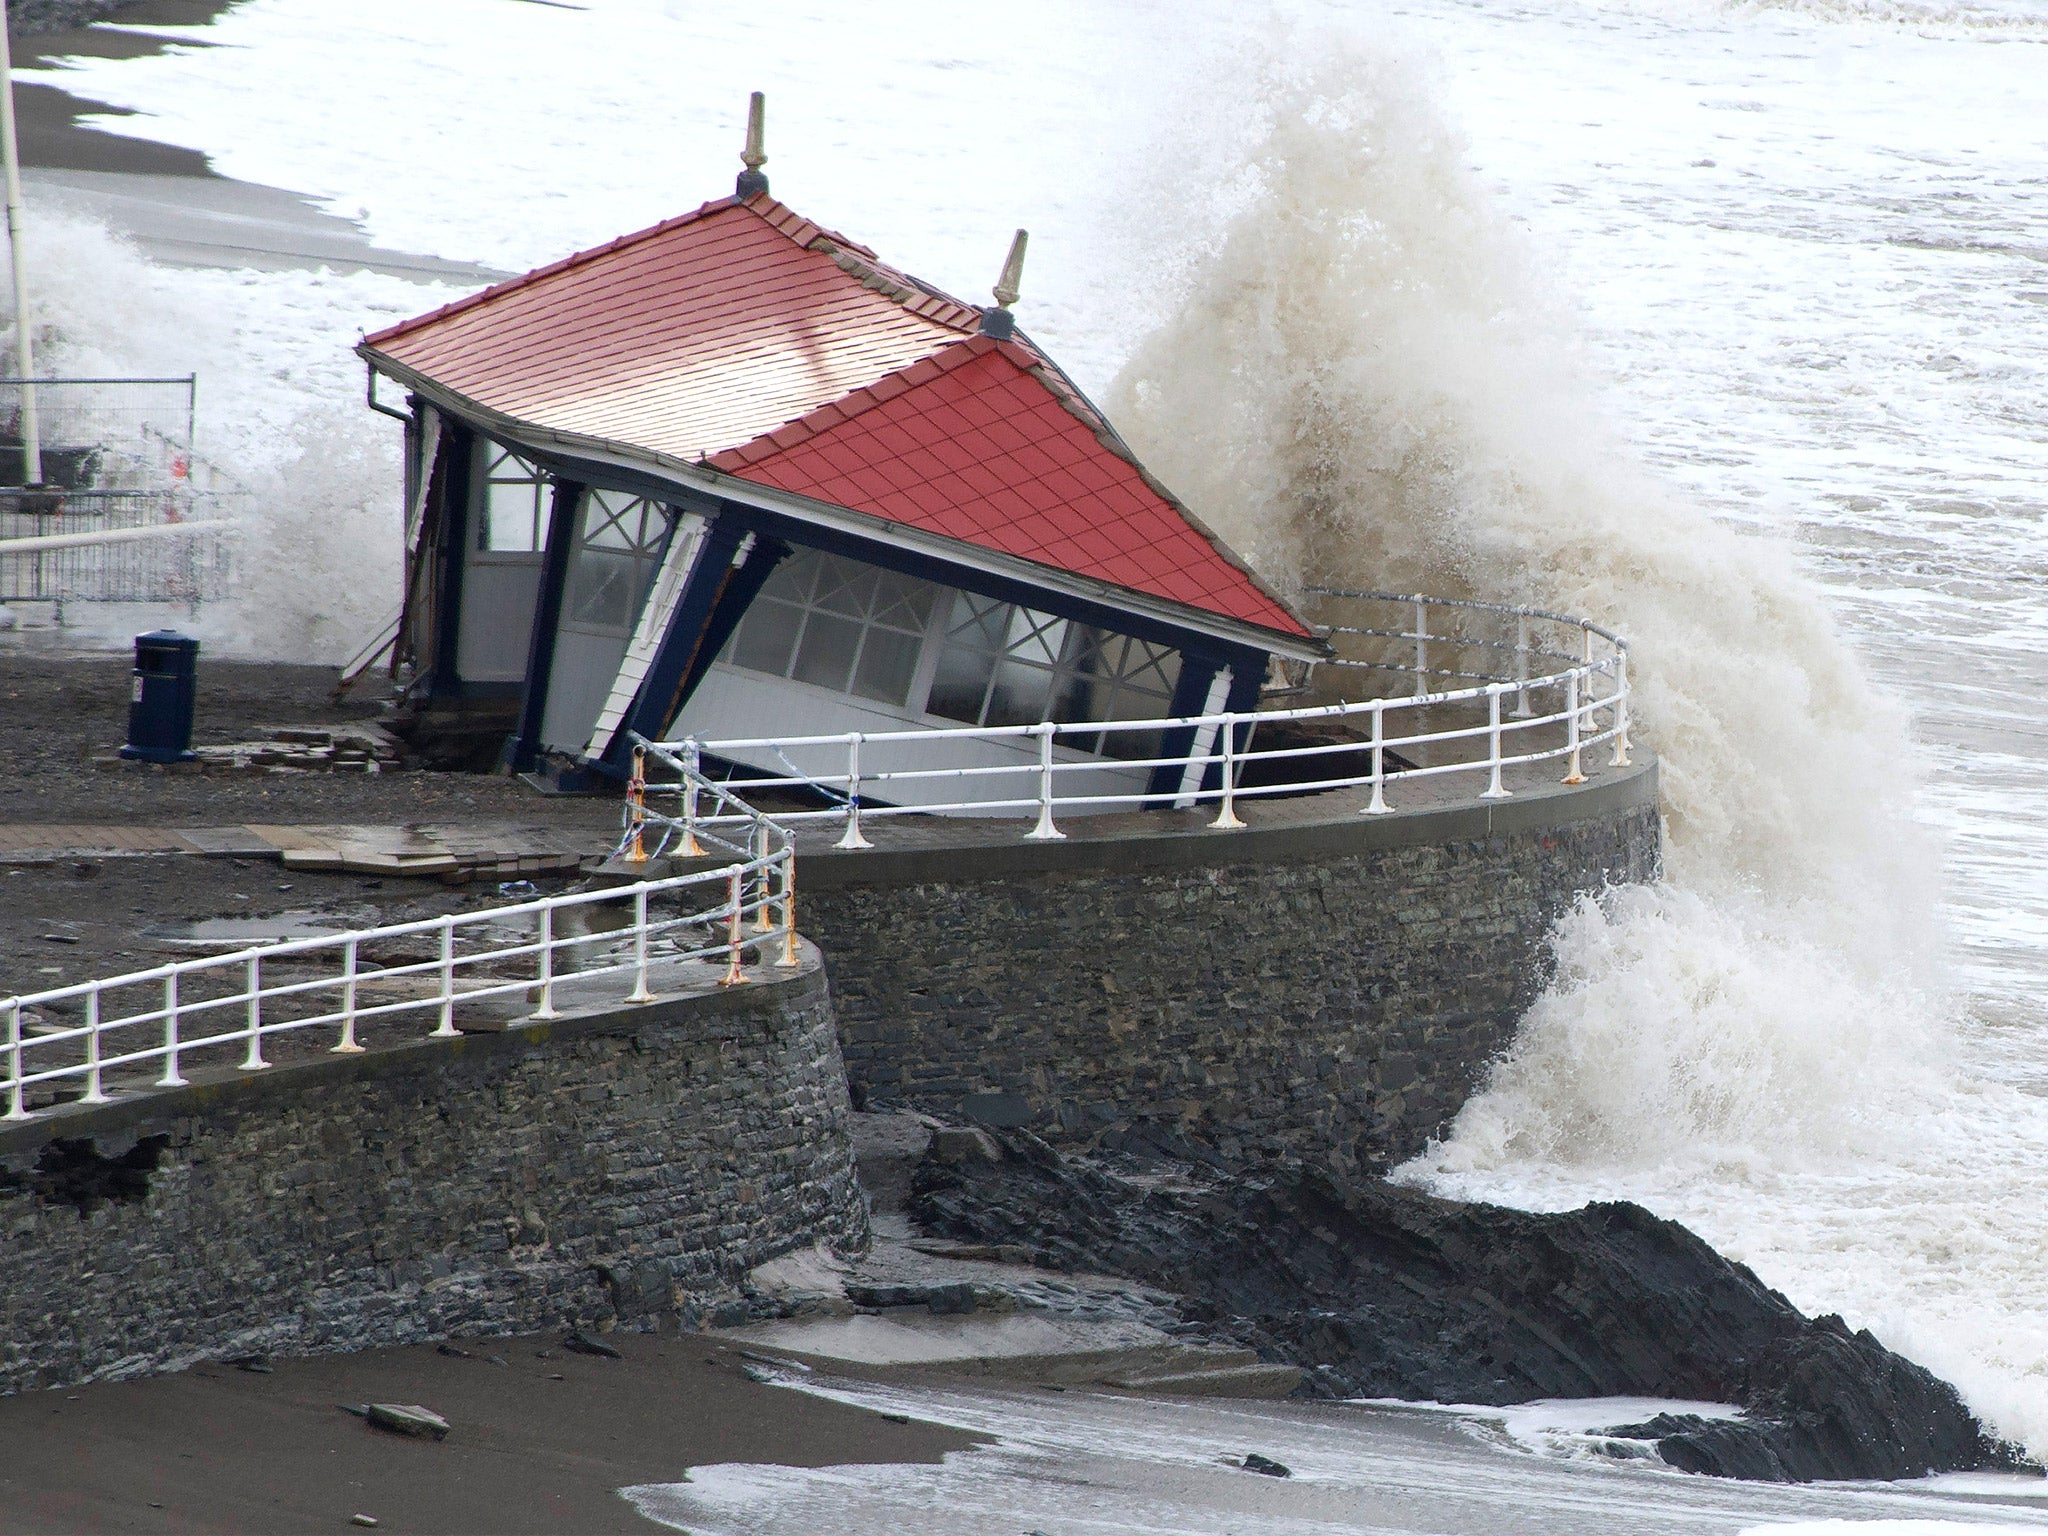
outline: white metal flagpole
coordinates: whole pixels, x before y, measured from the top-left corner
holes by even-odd
[[[5,166],[5,204],[15,299],[18,362],[21,385],[21,415],[25,484],[35,487],[43,483],[36,398],[33,381],[34,367],[27,280],[23,250],[22,199],[6,0],[0,0],[0,156]]]

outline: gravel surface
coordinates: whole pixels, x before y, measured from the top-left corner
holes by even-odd
[[[123,654],[54,658],[0,651],[0,823],[83,824],[139,827],[499,822],[588,830],[595,848],[617,828],[619,808],[613,799],[545,798],[515,778],[407,771],[374,775],[278,772],[203,775],[142,767],[97,769],[90,759],[117,747],[125,736],[131,663]],[[504,901],[493,882],[451,889],[434,879],[288,871],[272,860],[177,855],[106,858],[0,858],[0,996],[152,966],[173,954],[151,932],[190,919],[300,912],[341,916],[351,925],[429,916]],[[372,692],[335,704],[333,669],[214,661],[201,655],[196,742],[248,740],[277,725],[322,725],[377,719],[381,700]]]

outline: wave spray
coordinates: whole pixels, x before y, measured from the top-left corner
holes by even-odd
[[[1142,457],[1230,541],[1276,580],[1533,603],[1610,623],[1632,642],[1638,738],[1659,754],[1666,825],[1666,878],[1583,900],[1555,929],[1551,983],[1447,1138],[1403,1171],[1449,1192],[1543,1206],[1625,1194],[1687,1221],[1811,1309],[1842,1310],[1952,1376],[2008,1432],[2048,1438],[2048,1393],[2013,1381],[2048,1360],[2048,1324],[1987,1351],[1966,1320],[1971,1302],[1941,1265],[1949,1235],[1891,1209],[1915,1178],[1936,1179],[1962,1136],[1956,1107],[1984,1090],[1957,1078],[1935,912],[1938,850],[1913,826],[1914,756],[1902,712],[1873,688],[1787,547],[1726,525],[1652,481],[1613,433],[1582,363],[1572,315],[1539,277],[1545,253],[1493,205],[1436,105],[1428,72],[1391,50],[1330,31],[1286,36],[1199,99],[1247,104],[1234,122],[1184,127],[1159,196],[1144,208],[1153,229],[1175,227],[1174,280],[1105,403]],[[2017,1298],[2039,1279],[2025,1264],[2007,1276]]]

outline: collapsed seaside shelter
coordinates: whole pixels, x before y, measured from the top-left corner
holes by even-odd
[[[1327,649],[1302,618],[1147,473],[1101,413],[1014,321],[1023,232],[987,309],[960,302],[773,200],[760,170],[759,103],[735,194],[366,337],[358,354],[409,396],[405,595],[392,662],[411,666],[410,732],[421,751],[534,773],[564,788],[626,773],[632,735],[730,737],[1181,717],[1254,707],[1273,659],[1315,661]],[[1155,732],[1061,737],[1063,758],[1140,761],[1161,755]],[[985,739],[971,749],[1002,761],[1036,744]],[[1166,768],[1125,772],[1140,792]]]

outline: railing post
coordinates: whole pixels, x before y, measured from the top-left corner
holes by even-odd
[[[1611,767],[1629,767],[1631,747],[1628,732],[1629,708],[1627,670],[1627,651],[1617,646],[1616,655],[1615,736]]]
[[[241,1067],[245,1071],[263,1070],[269,1065],[262,1054],[261,956],[251,956],[246,965],[246,1024],[249,1041],[248,1050]]]
[[[445,1038],[456,1037],[461,1033],[453,1023],[455,996],[454,959],[454,918],[443,918],[441,925],[440,966],[439,977],[441,995],[438,1026],[429,1038]]]
[[[728,968],[718,985],[727,986],[745,984],[750,980],[743,973],[742,959],[743,935],[742,890],[742,877],[736,865],[729,878],[729,891],[730,913],[728,929]]]
[[[684,743],[683,819],[682,840],[679,855],[685,858],[703,857],[704,851],[695,834],[698,806],[698,784],[701,778],[701,750],[696,740],[692,737]]]
[[[185,1086],[187,1081],[179,1072],[180,1041],[179,1036],[179,996],[178,973],[174,970],[164,978],[164,1014],[165,1068],[156,1086],[167,1087]]]
[[[1426,647],[1427,640],[1426,621],[1426,600],[1418,595],[1414,600],[1415,614],[1415,696],[1420,697],[1428,693]]]
[[[538,1005],[530,1017],[544,1020],[559,1016],[552,1003],[552,990],[554,983],[553,950],[554,946],[553,923],[554,903],[550,900],[541,908],[538,925],[539,951]]]
[[[6,1040],[6,1047],[9,1064],[7,1107],[0,1119],[19,1120],[30,1118],[24,1104],[23,1029],[21,1004],[17,1001],[9,1004]]]
[[[343,1030],[341,1041],[329,1051],[334,1054],[359,1054],[365,1049],[355,1039],[355,1019],[358,961],[358,939],[351,937],[345,942],[342,1004]]]
[[[759,904],[754,926],[756,933],[767,934],[774,930],[773,876],[768,853],[768,837],[766,823],[756,823],[751,840],[753,859],[757,866],[754,881],[757,889]]]
[[[1384,800],[1384,701],[1374,700],[1371,707],[1371,763],[1371,798],[1364,814],[1385,814],[1389,809]]]
[[[842,850],[863,850],[871,848],[872,844],[863,836],[860,826],[860,792],[859,749],[861,738],[859,732],[848,735],[848,785],[847,820],[844,834],[835,847]]]
[[[794,848],[790,846],[784,849],[780,863],[783,935],[782,956],[776,963],[781,968],[793,968],[801,965],[796,925],[794,885],[796,862]]]
[[[636,745],[633,749],[626,797],[629,828],[624,862],[634,865],[644,864],[648,860],[643,837],[646,816],[645,803],[646,782],[645,777],[645,749]]]
[[[1529,670],[1529,639],[1528,614],[1517,613],[1516,663],[1517,701],[1513,711],[1514,717],[1527,719],[1533,712],[1528,690]]]
[[[1575,668],[1567,677],[1568,772],[1561,781],[1568,785],[1576,785],[1584,782],[1581,760],[1580,673]]]
[[[102,1049],[100,1033],[101,991],[95,983],[88,992],[86,1025],[87,1063],[87,1086],[80,1102],[96,1104],[111,1102],[110,1097],[103,1090],[101,1065]]]
[[[644,884],[636,888],[634,895],[634,929],[636,972],[635,987],[625,1000],[632,1003],[647,1003],[654,999],[648,985],[649,958],[648,953],[648,893]]]
[[[1222,725],[1221,796],[1218,814],[1211,824],[1211,828],[1222,830],[1242,829],[1246,825],[1234,812],[1234,781],[1236,769],[1235,746],[1236,715],[1228,715]]]
[[[1507,798],[1511,793],[1502,783],[1503,754],[1502,749],[1501,694],[1505,685],[1493,683],[1487,687],[1489,714],[1489,765],[1490,769],[1488,786],[1482,793],[1482,798]]]
[[[1038,822],[1032,831],[1026,834],[1027,840],[1063,840],[1065,836],[1053,823],[1053,758],[1052,751],[1055,726],[1049,721],[1032,728],[1039,741],[1039,792],[1040,812]]]

